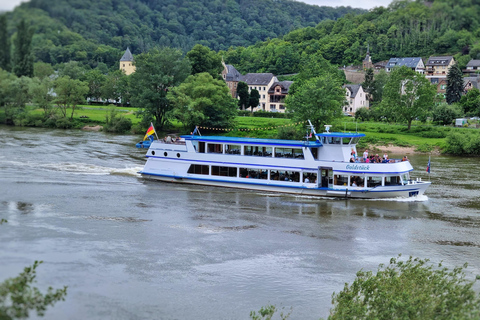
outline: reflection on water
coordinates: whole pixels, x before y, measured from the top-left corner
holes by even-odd
[[[69,286],[67,299],[47,311],[47,319],[129,319],[133,318],[150,319],[246,319],[251,311],[270,304],[293,309],[291,319],[317,319],[328,315],[332,292],[342,290],[344,283],[353,280],[358,269],[373,270],[400,253],[430,259],[450,267],[469,262],[468,278],[480,273],[480,206],[477,192],[480,182],[470,170],[478,167],[479,159],[442,156],[432,157],[432,174],[425,173],[428,155],[408,155],[415,169],[411,175],[433,181],[425,196],[407,199],[357,200],[334,199],[156,182],[141,179],[137,174],[145,160],[145,150],[134,149],[137,137],[111,135],[98,132],[12,128],[0,126],[0,217],[9,221],[1,227],[1,280],[16,274],[35,260],[45,260],[39,271],[39,288]]]

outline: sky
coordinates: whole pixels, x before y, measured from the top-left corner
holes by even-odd
[[[350,6],[355,8],[359,8],[370,9],[375,7],[382,6],[386,7],[390,4],[391,0],[296,0],[306,3],[314,5],[335,7],[340,6]],[[0,0],[0,11],[10,11],[16,6],[25,1],[26,0]]]

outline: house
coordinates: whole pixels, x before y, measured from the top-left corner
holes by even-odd
[[[240,81],[247,83],[250,93],[252,89],[256,89],[259,93],[260,97],[259,101],[259,105],[252,110],[254,111],[260,111],[258,110],[266,111],[270,110],[268,90],[270,89],[275,82],[278,82],[278,79],[271,73],[248,73],[240,78]]]
[[[464,94],[465,94],[470,90],[474,88],[479,89],[479,77],[465,77],[463,78],[464,86]]]
[[[476,74],[480,73],[480,60],[477,60],[471,59],[466,66],[466,69],[463,70],[464,75],[468,76],[472,76],[475,74]]]
[[[241,73],[235,69],[235,67],[231,65],[226,65],[222,59],[222,64],[224,68],[222,71],[221,75],[224,80],[229,88],[231,95],[233,98],[237,98],[237,87],[238,83],[242,77]]]
[[[440,79],[446,79],[448,70],[455,62],[453,56],[440,56],[438,57],[430,57],[427,61],[425,65],[425,74],[428,79],[433,83],[438,83]]]
[[[120,62],[120,70],[123,70],[127,76],[135,72],[136,68],[134,65],[134,60],[133,56],[128,47],[127,48],[123,56],[121,57]]]
[[[360,108],[364,107],[369,108],[369,102],[367,98],[367,94],[364,91],[362,86],[357,84],[351,85],[344,85],[343,87],[346,91],[346,98],[347,104],[343,107],[343,111],[353,115]]]
[[[394,67],[398,67],[405,66],[419,73],[424,73],[425,67],[423,60],[419,57],[407,57],[403,58],[391,58],[387,63],[385,67],[386,72],[391,72]]]
[[[274,112],[278,112],[285,113],[285,107],[284,103],[285,99],[288,94],[289,89],[293,81],[284,81],[280,82],[276,82],[272,84],[268,91],[269,99],[269,111]]]
[[[443,100],[447,99],[446,98],[447,79],[445,78],[443,79],[438,79],[438,82],[431,82],[436,85],[437,89],[437,95]]]

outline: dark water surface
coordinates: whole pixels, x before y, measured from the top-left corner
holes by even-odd
[[[136,174],[143,167],[145,151],[133,147],[139,137],[109,135],[99,132],[29,129],[0,126],[0,217],[9,221],[0,227],[0,281],[13,276],[36,260],[45,261],[38,269],[38,288],[69,286],[67,298],[47,311],[46,319],[248,319],[251,311],[270,304],[293,311],[289,319],[315,319],[328,316],[332,293],[340,291],[345,282],[352,282],[358,269],[376,270],[378,266],[401,253],[444,263],[448,268],[469,262],[468,278],[480,273],[480,197],[479,158],[432,156],[432,187],[419,199],[377,201],[328,199],[259,193],[249,191],[145,181]],[[426,168],[428,155],[409,155],[416,170],[411,175],[428,179]]]

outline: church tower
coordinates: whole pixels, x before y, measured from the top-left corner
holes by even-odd
[[[363,63],[363,70],[370,69],[368,68],[373,68],[373,65],[372,60],[370,55],[369,46],[368,44],[367,47],[367,53],[365,59],[364,58],[362,65]]]
[[[127,48],[124,54],[120,60],[120,70],[123,70],[127,76],[135,72],[135,67],[133,64],[134,61],[133,56],[128,47]]]

